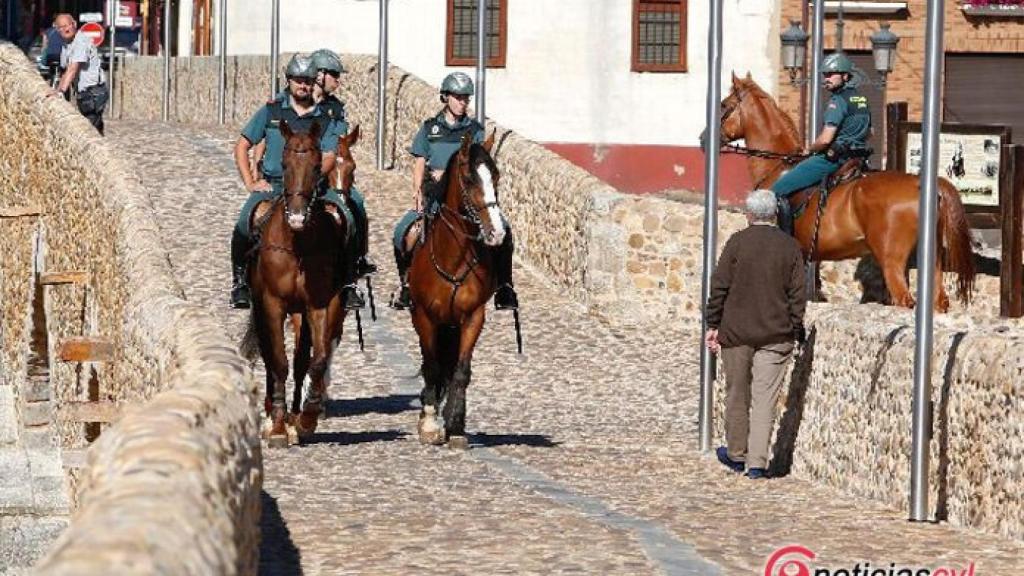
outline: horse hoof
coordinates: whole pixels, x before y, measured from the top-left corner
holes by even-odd
[[[274,449],[281,449],[289,447],[289,439],[287,435],[283,434],[277,435],[272,435],[268,437],[267,442],[269,448]]]
[[[426,445],[440,445],[444,443],[444,436],[443,431],[439,430],[420,430],[419,435],[420,443]]]
[[[297,428],[294,426],[289,425],[287,428],[286,438],[288,446],[299,444],[300,439],[300,435]],[[311,430],[307,436],[312,436],[313,432]]]
[[[454,450],[468,450],[468,440],[466,436],[460,435],[453,435],[448,438],[448,448]]]
[[[315,415],[306,413],[302,413],[296,418],[294,427],[289,428],[296,434],[297,438],[304,440],[308,439],[314,435],[318,424],[318,417]]]

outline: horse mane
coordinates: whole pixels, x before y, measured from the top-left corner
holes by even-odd
[[[490,154],[485,150],[481,144],[473,142],[470,147],[469,152],[469,162],[470,166],[475,166],[481,163],[486,164],[493,174],[497,174],[497,166]],[[439,190],[443,191],[446,195],[450,179],[459,153],[457,150],[449,159],[445,169],[438,183]],[[475,179],[479,177],[471,169],[471,177]],[[445,198],[441,198],[442,202]]]
[[[792,117],[779,106],[774,98],[760,87],[753,79],[745,78],[739,80],[742,87],[747,90],[749,94],[757,97],[759,101],[766,102],[777,114],[781,119],[785,128],[791,137],[800,143],[801,139]]]

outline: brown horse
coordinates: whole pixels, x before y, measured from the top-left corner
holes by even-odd
[[[908,307],[915,306],[905,277],[908,260],[916,245],[918,228],[919,180],[917,176],[891,171],[873,172],[837,185],[828,195],[820,221],[817,243],[813,245],[820,193],[817,187],[794,194],[790,201],[794,206],[806,200],[806,209],[794,224],[794,232],[806,255],[817,260],[842,260],[872,254],[882,269],[892,304]],[[769,188],[787,168],[788,155],[800,155],[802,141],[791,118],[748,75],[744,80],[732,75],[732,91],[722,102],[721,135],[722,145],[745,139],[747,148],[739,150],[750,155],[750,172],[756,188]],[[939,196],[937,242],[941,248],[936,266],[936,310],[947,311],[949,302],[942,281],[943,269],[957,273],[957,297],[965,304],[970,301],[975,272],[965,213],[956,188],[945,179],[939,178]]]
[[[447,440],[451,448],[466,448],[465,431],[466,390],[470,381],[472,353],[485,322],[485,304],[497,289],[490,247],[501,246],[505,232],[497,195],[499,173],[490,153],[494,140],[494,133],[482,145],[474,143],[469,135],[463,138],[460,149],[451,158],[437,188],[442,197],[440,209],[426,224],[423,243],[414,252],[408,277],[412,306],[411,315],[420,343],[424,384],[418,427],[420,441],[426,444],[440,444]],[[436,423],[438,404],[444,400],[444,431]]]
[[[257,219],[263,221],[256,259],[250,269],[253,304],[247,343],[255,337],[267,372],[266,408],[271,418],[266,433],[270,447],[284,447],[315,432],[328,377],[331,353],[341,337],[345,314],[340,298],[337,267],[343,265],[340,251],[346,249],[342,239],[348,237],[345,220],[332,214],[316,194],[321,174],[320,128],[317,123],[306,133],[293,132],[283,121],[279,127],[285,142],[282,159],[284,193],[266,208],[257,211]],[[295,384],[291,414],[287,412],[285,389],[288,371],[283,324],[290,315],[296,334],[294,364]],[[339,163],[333,176],[340,182],[351,181],[355,166],[348,148],[358,137],[358,129],[339,141]],[[301,405],[302,385],[308,372],[310,383],[305,403]]]

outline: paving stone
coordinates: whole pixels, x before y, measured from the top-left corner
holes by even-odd
[[[374,280],[380,318],[375,323],[364,317],[366,351],[358,351],[352,318],[332,363],[328,415],[310,444],[285,450],[266,450],[260,571],[265,574],[552,574],[763,573],[767,557],[780,546],[799,543],[817,552],[822,565],[841,567],[866,560],[886,568],[892,562],[934,567],[940,561],[976,560],[979,574],[1014,574],[1024,568],[1022,543],[943,525],[908,524],[904,514],[869,501],[852,498],[796,478],[753,482],[727,472],[713,459],[696,452],[699,335],[692,326],[618,325],[592,315],[526,266],[515,271],[522,308],[525,354],[516,355],[511,315],[491,311],[475,355],[468,404],[469,451],[420,446],[416,438],[419,352],[408,314],[386,309],[383,303],[396,284],[390,249],[391,226],[408,206],[409,174],[375,171],[371,148],[356,147],[357,185],[367,197],[371,221],[371,253],[383,271]],[[224,128],[191,128],[145,123],[111,122],[107,137],[137,165],[161,224],[185,231],[164,236],[172,264],[189,300],[208,309],[236,337],[243,333],[249,312],[227,309],[230,280],[228,249],[231,226],[245,198],[230,156],[237,132]],[[257,380],[263,382],[262,364],[257,363]]]
[[[45,554],[51,542],[57,538],[67,526],[68,521],[66,517],[44,517],[28,515],[0,516],[0,574],[20,574]]]

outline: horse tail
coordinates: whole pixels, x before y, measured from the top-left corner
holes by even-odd
[[[965,305],[969,304],[973,291],[976,273],[966,214],[957,189],[947,180],[939,178],[940,197],[938,214],[939,218],[939,246],[943,246],[942,257],[943,270],[957,272],[957,298]]]
[[[249,317],[245,331],[239,345],[239,352],[243,358],[251,361],[255,359],[259,353],[259,344],[256,324],[255,311],[255,306],[251,306]]]

